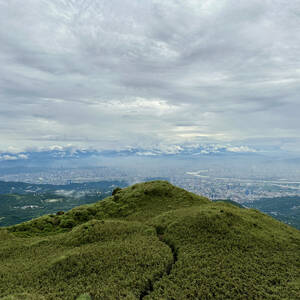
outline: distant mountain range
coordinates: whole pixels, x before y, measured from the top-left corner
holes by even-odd
[[[27,151],[18,153],[6,152],[0,152],[0,161],[4,161],[25,160],[34,158],[39,159],[43,159],[54,158],[58,159],[63,158],[82,158],[94,155],[113,156],[127,156],[131,155],[146,156],[169,155],[202,155],[221,154],[230,153],[241,154],[258,153],[259,151],[253,148],[247,146],[215,145],[199,145],[185,146],[175,145],[167,147],[138,148],[130,147],[119,150],[101,150],[78,148],[70,146],[65,147],[55,146],[38,150]]]
[[[264,156],[268,157],[269,155],[274,156],[281,157],[287,160],[296,161],[300,160],[299,155],[286,152],[277,147],[265,149],[246,145],[237,145],[207,144],[197,144],[193,145],[180,145],[149,147],[145,148],[137,147],[129,147],[117,150],[101,150],[89,148],[79,148],[72,146],[53,146],[45,148],[31,150],[20,152],[0,152],[0,166],[5,163],[10,164],[14,162],[23,161],[21,162],[41,161],[45,162],[49,160],[82,159],[86,159],[92,157],[96,157],[100,156],[107,157],[138,156],[150,157],[159,156],[179,156],[188,157],[211,156],[250,156],[255,157]]]
[[[57,168],[63,165],[71,168],[75,162],[83,166],[89,166],[94,160],[109,159],[127,157],[140,159],[145,158],[165,158],[163,157],[174,158],[195,159],[209,157],[227,158],[242,157],[260,158],[262,155],[259,151],[245,146],[236,147],[232,146],[210,145],[197,145],[188,147],[180,146],[175,146],[163,148],[158,147],[149,149],[137,148],[131,148],[120,150],[105,150],[83,149],[79,149],[72,147],[66,147],[54,146],[47,149],[35,150],[18,153],[4,152],[0,152],[0,170],[6,168],[10,173],[9,169],[16,168],[36,168],[52,167]]]
[[[233,146],[211,145],[204,145],[182,146],[176,145],[178,146],[162,147],[156,147],[144,149],[145,148],[136,148],[128,147],[127,149],[117,150],[98,150],[69,147],[54,146],[46,149],[27,151],[18,153],[4,152],[0,153],[0,161],[12,161],[36,159],[42,160],[53,159],[80,158],[84,158],[92,156],[135,156],[133,155],[142,156],[159,156],[166,155],[170,156],[179,155],[207,155],[230,154],[248,154],[259,153],[256,149],[251,148],[247,146]]]
[[[70,183],[66,185],[37,184],[33,184],[18,182],[6,182],[0,181],[0,226],[7,226],[16,224],[27,221],[40,216],[51,213],[55,213],[58,211],[67,211],[79,205],[94,203],[105,198],[111,194],[114,188],[127,186],[127,183],[123,181],[107,181],[80,183]]]
[[[43,184],[36,184],[20,182],[12,182],[0,181],[0,194],[25,194],[32,193],[36,194],[55,193],[62,191],[85,192],[83,191],[95,192],[111,190],[117,186],[124,187],[128,185],[125,181],[102,181],[94,182],[74,183],[70,181],[68,184],[61,185]]]
[[[262,198],[258,200],[252,202],[248,202],[242,203],[246,206],[250,208],[255,208],[283,222],[300,230],[300,196],[294,196],[292,197],[284,197],[266,198]]]

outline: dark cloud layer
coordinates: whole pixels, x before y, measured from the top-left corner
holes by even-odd
[[[0,126],[1,150],[43,147],[55,144],[113,148],[132,146],[150,147],[159,144],[215,142],[235,142],[265,139],[291,140],[299,138],[300,84],[300,5],[297,1],[267,0],[240,1],[222,0],[187,1],[169,0],[163,1],[151,0],[80,0],[26,0],[0,0]]]

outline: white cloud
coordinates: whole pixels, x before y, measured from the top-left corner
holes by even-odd
[[[11,154],[4,154],[0,155],[0,162],[2,159],[2,161],[23,160],[28,159],[28,155],[27,154],[23,154],[22,153],[18,154],[15,154],[17,155]]]
[[[16,157],[18,157],[18,159],[28,159],[28,155],[26,154],[20,154]]]
[[[232,147],[227,147],[226,149],[230,152],[245,153],[253,153],[258,151],[247,146],[234,146]]]
[[[168,147],[182,143],[229,142],[246,139],[277,139],[298,137],[300,128],[298,119],[300,83],[299,75],[300,27],[300,5],[294,1],[287,2],[262,0],[244,1],[222,0],[187,1],[129,0],[97,0],[74,1],[64,0],[42,1],[5,1],[0,0],[0,126],[1,150],[16,149],[20,151],[29,147],[45,148],[54,144],[61,148],[71,143],[75,147],[122,148],[129,146],[154,147],[159,144]],[[231,149],[235,152],[249,151],[238,147]]]
[[[147,151],[143,152],[137,152],[136,154],[140,156],[157,156],[158,154],[153,152]]]
[[[7,155],[2,155],[0,158],[0,160],[16,160],[19,158],[17,156]]]

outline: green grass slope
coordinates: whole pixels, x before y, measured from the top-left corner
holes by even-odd
[[[227,203],[216,203],[173,186],[165,181],[154,181],[136,185],[123,189],[112,196],[92,205],[87,205],[76,208],[62,215],[49,215],[15,226],[0,230],[0,299],[121,299],[299,299],[300,291],[300,232],[255,210],[239,208]]]
[[[57,232],[62,232],[70,229],[91,219],[106,219],[110,218],[126,220],[136,220],[144,222],[146,220],[164,212],[182,207],[190,207],[196,205],[206,204],[211,202],[207,198],[196,195],[174,186],[165,181],[153,181],[140,184],[136,184],[130,187],[122,189],[113,196],[107,198],[94,204],[79,206],[62,215],[47,215],[9,228],[8,230],[12,232],[16,232],[27,235],[40,234],[47,234]]]
[[[217,202],[223,202],[231,204],[240,208],[245,208],[245,206],[244,206],[239,203],[229,199],[217,199],[212,201]]]

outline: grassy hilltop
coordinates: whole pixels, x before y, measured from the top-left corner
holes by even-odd
[[[228,203],[219,202],[214,203],[207,199],[173,186],[166,181],[152,181],[131,186],[118,191],[112,196],[93,204],[77,207],[62,215],[48,215],[14,226],[0,229],[0,300],[76,299],[228,299],[299,299],[300,291],[300,232],[255,210],[249,209],[242,209]]]

